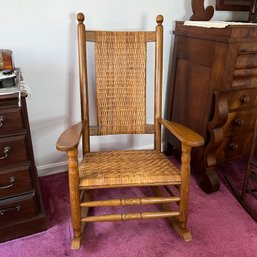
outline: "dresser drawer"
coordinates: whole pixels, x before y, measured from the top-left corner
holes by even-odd
[[[19,108],[14,108],[10,109],[6,109],[2,110],[0,108],[0,134],[7,133],[15,132],[24,129],[24,126],[22,118],[21,109]]]
[[[26,219],[30,218],[36,215],[36,211],[34,195],[30,194],[22,198],[14,197],[16,198],[11,198],[5,201],[0,201],[0,226],[3,226],[7,224],[7,223],[18,222],[19,220]]]
[[[218,161],[231,160],[243,158],[249,154],[252,138],[253,131],[249,131],[246,133],[238,134],[229,136],[224,138],[224,141],[216,153],[216,157]]]
[[[236,66],[234,71],[233,78],[232,87],[245,87],[243,88],[250,87],[256,87],[257,79],[257,51],[255,54],[251,53],[247,53],[241,54],[238,57],[236,62]]]
[[[245,42],[247,43],[241,43],[239,46],[238,53],[241,54],[251,54],[253,55],[257,53],[257,46],[254,42],[254,45],[253,43],[249,43]]]
[[[238,56],[236,62],[235,70],[238,71],[241,69],[248,69],[253,68],[253,69],[257,67],[257,51],[253,52],[241,51]]]
[[[30,166],[28,165],[23,165],[25,166],[6,169],[0,169],[0,199],[2,198],[9,197],[20,194],[28,192],[32,190],[32,184],[30,174]]]
[[[26,136],[24,135],[20,135],[22,136],[8,137],[0,139],[0,167],[4,167],[1,165],[4,165],[13,164],[29,160],[28,159],[27,152]]]
[[[256,87],[257,79],[257,51],[256,44],[249,44],[245,43],[247,44],[242,44],[239,46],[238,53],[235,66],[233,77],[232,87]]]
[[[257,88],[253,88],[251,89],[247,89],[231,91],[228,96],[228,104],[229,110],[234,110],[238,109],[251,108],[255,107],[257,104]]]
[[[225,136],[229,135],[230,134],[237,134],[247,130],[251,130],[254,128],[255,120],[257,117],[257,109],[249,109],[251,110],[232,112],[228,113],[228,118],[226,122],[223,127],[223,132]]]
[[[16,94],[12,94],[11,97],[7,95],[1,95],[0,98],[0,109],[15,108],[19,107],[18,106],[19,99],[19,95],[17,92]]]

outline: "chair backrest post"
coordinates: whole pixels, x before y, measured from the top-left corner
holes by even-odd
[[[162,118],[162,77],[163,55],[163,28],[162,24],[163,20],[163,16],[159,14],[156,18],[157,25],[156,28],[156,34],[155,55],[155,81],[154,108],[154,125],[155,129],[154,140],[154,149],[161,151],[161,126],[159,122],[158,123],[158,118]]]
[[[78,34],[78,50],[79,68],[80,90],[81,112],[81,121],[85,120],[86,122],[85,128],[82,136],[82,140],[83,156],[86,152],[90,152],[90,142],[89,121],[89,116],[88,89],[87,71],[86,62],[86,35],[85,31],[84,18],[85,20],[84,14],[78,12],[77,16],[78,24],[77,28]]]

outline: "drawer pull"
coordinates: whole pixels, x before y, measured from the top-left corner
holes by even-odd
[[[10,184],[4,186],[0,186],[0,189],[3,189],[12,188],[10,187],[14,186],[15,181],[15,177],[10,177]]]
[[[237,118],[239,119],[235,119],[233,123],[234,125],[238,127],[242,127],[244,123],[244,121],[245,120],[241,119]]]
[[[19,204],[18,206],[4,209],[0,210],[0,214],[1,216],[5,215],[5,213],[14,211],[18,211],[17,212],[21,210],[22,208]]]
[[[250,97],[248,96],[243,95],[243,96],[240,97],[240,102],[243,104],[245,104],[249,102],[250,101]]]
[[[0,160],[4,159],[8,157],[8,154],[11,149],[11,147],[9,146],[5,146],[7,147],[4,147],[3,151],[4,149],[4,156],[2,156],[1,155]]]
[[[238,150],[238,145],[234,143],[230,143],[228,147],[229,147],[229,150],[234,151]]]
[[[3,125],[3,121],[4,123],[5,117],[4,116],[0,116],[0,127],[4,126]]]

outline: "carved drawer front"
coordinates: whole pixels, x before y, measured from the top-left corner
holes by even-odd
[[[248,50],[243,48],[241,48],[238,55],[234,72],[232,87],[255,87],[257,83],[257,50],[253,51]]]
[[[25,166],[6,169],[0,169],[0,199],[3,198],[12,196],[28,192],[32,190],[32,186],[30,174],[30,169],[29,165],[23,165]]]
[[[20,220],[30,218],[36,215],[36,210],[34,197],[31,193],[22,198],[14,197],[16,198],[11,198],[5,201],[0,202],[0,226],[3,226],[12,222],[17,222]]]
[[[22,118],[21,109],[19,108],[12,108],[14,109],[9,109],[1,110],[0,108],[0,134],[5,133],[9,133],[19,131],[23,129],[24,129]]]
[[[243,109],[246,108],[252,108],[256,106],[257,106],[257,88],[253,88],[251,89],[247,89],[231,91],[229,94],[228,98],[228,102],[229,110]]]
[[[238,134],[227,137],[224,138],[224,141],[216,153],[217,160],[221,161],[226,160],[230,160],[243,158],[245,156],[249,153],[251,144],[252,136],[253,131],[248,131],[248,132],[240,134]]]
[[[22,136],[8,137],[0,139],[0,167],[4,167],[1,165],[4,165],[13,164],[29,160],[28,159],[27,152],[26,138],[25,135],[20,135]]]
[[[251,130],[254,128],[255,119],[257,118],[257,109],[251,109],[249,110],[233,112],[228,113],[228,118],[224,126],[223,127],[223,132],[225,136],[232,134],[241,133],[242,131]]]

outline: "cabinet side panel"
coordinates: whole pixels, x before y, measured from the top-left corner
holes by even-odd
[[[206,129],[206,122],[202,121],[207,120],[210,112],[210,104],[211,100],[209,96],[209,84],[211,76],[211,71],[210,67],[205,66],[197,64],[193,64],[189,61],[181,59],[177,63],[177,73],[175,83],[174,96],[174,102],[171,119],[173,121],[181,123],[189,127],[204,136]]]

